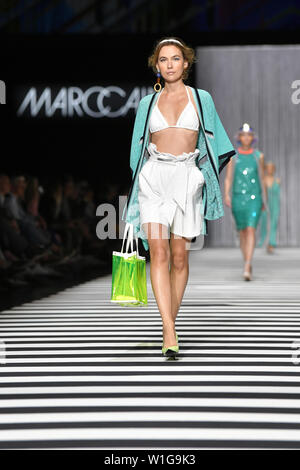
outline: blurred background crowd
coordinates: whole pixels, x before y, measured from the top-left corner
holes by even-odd
[[[25,286],[39,283],[49,282],[49,278],[58,279],[74,276],[74,267],[80,271],[97,267],[97,272],[109,272],[111,261],[111,251],[119,246],[120,241],[116,239],[99,239],[96,235],[96,225],[99,220],[96,216],[96,199],[102,202],[109,202],[117,207],[120,188],[118,184],[101,187],[100,191],[91,186],[87,180],[77,180],[70,174],[64,175],[60,178],[53,178],[42,184],[36,176],[25,174],[21,174],[10,176],[5,173],[0,173],[0,280],[2,289]]]

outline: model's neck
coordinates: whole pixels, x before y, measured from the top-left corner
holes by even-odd
[[[241,153],[249,154],[253,152],[253,148],[251,146],[250,148],[238,147],[238,152]]]

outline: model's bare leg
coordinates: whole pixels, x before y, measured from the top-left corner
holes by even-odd
[[[190,240],[171,233],[170,250],[171,248],[171,267],[170,271],[171,287],[171,310],[173,318],[175,323],[176,319],[187,283],[189,274],[189,254]]]
[[[175,326],[171,310],[171,287],[169,266],[170,260],[170,248],[168,234],[168,230],[165,225],[157,223],[148,223],[143,225],[143,229],[147,236],[150,254],[150,276],[153,292],[162,318],[163,326],[164,347],[174,346],[176,345]]]
[[[246,229],[243,229],[239,231],[240,241],[240,247],[243,257],[244,261],[245,260],[246,252],[245,254],[246,237]]]
[[[250,227],[246,227],[246,234],[245,253],[245,262],[247,262],[251,263],[255,247],[256,237],[256,229],[253,227],[248,226]]]
[[[255,247],[256,235],[256,229],[253,227],[246,227],[245,232],[244,255],[244,262],[245,260],[244,269],[244,276],[245,280],[251,280],[252,266],[252,259]]]

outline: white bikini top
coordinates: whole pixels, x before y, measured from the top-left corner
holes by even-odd
[[[149,128],[151,133],[152,133],[171,127],[184,128],[199,131],[199,119],[196,111],[191,101],[189,93],[186,85],[184,85],[187,92],[188,98],[188,102],[187,104],[181,113],[176,124],[177,125],[169,125],[164,117],[160,111],[158,107],[158,103],[162,90],[160,93],[156,103],[152,111],[149,122]]]

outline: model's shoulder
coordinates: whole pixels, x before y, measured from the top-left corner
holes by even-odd
[[[254,148],[253,153],[259,158],[264,158],[264,154],[257,148]]]
[[[137,110],[137,114],[145,113],[149,106],[149,105],[151,98],[152,95],[150,94],[148,95],[146,95],[139,100]]]
[[[215,108],[214,107],[214,102],[212,96],[208,91],[203,89],[197,88],[198,93],[200,97],[202,103],[207,107]]]
[[[212,98],[211,94],[206,90],[198,88],[197,89],[197,90],[201,96],[201,97],[203,96],[205,98]]]
[[[257,148],[258,155],[262,160],[264,157],[264,153],[258,149]]]
[[[156,92],[152,93],[151,93],[144,96],[140,101],[141,104],[143,105],[148,104],[151,100],[153,96]]]

